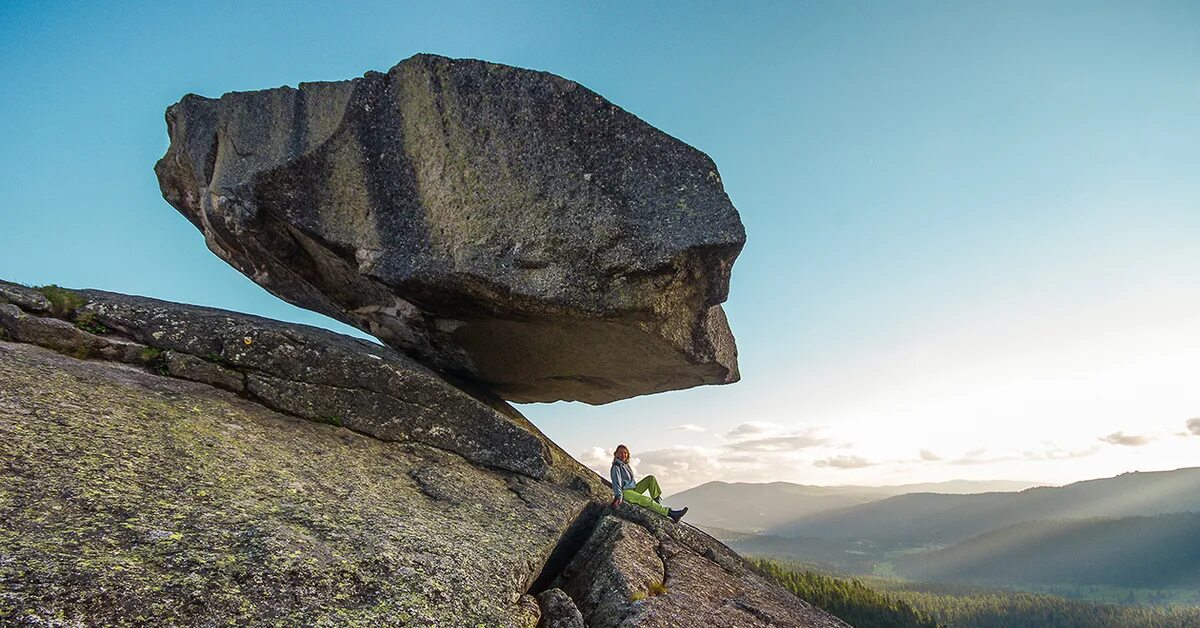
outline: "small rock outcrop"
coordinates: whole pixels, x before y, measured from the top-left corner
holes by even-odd
[[[537,596],[540,607],[540,620],[537,628],[587,628],[582,615],[570,597],[560,589],[554,588],[543,592]]]
[[[775,626],[803,626],[829,628],[846,628],[847,624],[800,599],[754,570],[737,554],[709,536],[691,527],[675,525],[644,509],[627,504],[600,519],[592,535],[554,582],[575,602],[590,628],[706,626],[770,627]]]
[[[708,156],[658,130],[577,83],[549,74],[479,61],[417,55],[382,73],[372,72],[354,80],[227,94],[215,100],[190,94],[166,111],[171,146],[155,168],[164,197],[199,229],[213,252],[280,298],[361,328],[430,367],[479,383],[504,398],[518,402],[568,400],[604,403],[637,395],[738,380],[736,349],[721,304],[727,298],[731,267],[745,240],[744,229]]]

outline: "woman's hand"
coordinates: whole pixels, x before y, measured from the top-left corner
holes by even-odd
[[[614,508],[620,506],[623,502],[623,498],[621,497],[614,497],[614,498],[611,504]]]

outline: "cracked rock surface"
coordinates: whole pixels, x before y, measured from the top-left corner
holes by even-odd
[[[638,395],[737,380],[736,347],[721,305],[727,297],[731,266],[745,242],[744,229],[712,161],[701,152],[660,131],[579,84],[551,74],[478,61],[417,54],[384,73],[372,72],[353,80],[226,94],[217,99],[188,95],[166,111],[171,146],[155,168],[164,197],[203,233],[209,249],[266,289],[292,303],[354,325],[436,369],[478,382],[502,397],[519,402],[569,400],[603,403]]]

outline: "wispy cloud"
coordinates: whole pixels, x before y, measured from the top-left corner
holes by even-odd
[[[986,457],[978,454],[974,456],[966,455],[949,460],[948,463],[954,465],[963,465],[965,466],[986,464],[1019,459],[1015,456],[1008,456]]]
[[[1122,431],[1118,431],[1099,438],[1102,441],[1113,445],[1137,447],[1146,445],[1155,440],[1151,436],[1132,434],[1126,434]]]
[[[954,465],[976,465],[1017,459],[1017,456],[987,456],[988,450],[984,447],[979,447],[968,451],[958,457],[948,460],[948,463]]]
[[[772,423],[757,421],[751,421],[740,424],[725,434],[726,438],[735,440],[761,434],[775,432],[781,430],[782,426]]]
[[[949,460],[948,463],[954,465],[979,465],[1022,460],[1033,461],[1041,461],[1062,460],[1085,457],[1095,454],[1101,449],[1097,446],[1078,449],[1067,449],[1051,442],[1042,442],[1042,449],[1034,449],[1017,452],[1013,451],[990,455],[988,448],[979,448],[966,452],[963,456]]]
[[[674,431],[701,432],[705,432],[708,430],[706,428],[693,424],[683,424],[670,428]]]
[[[853,455],[842,455],[814,461],[813,465],[820,467],[825,467],[843,469],[852,469],[868,467],[876,464],[862,457]]]
[[[1047,460],[1061,460],[1086,457],[1094,454],[1098,452],[1100,448],[1095,446],[1079,449],[1069,450],[1050,443],[1044,443],[1045,447],[1041,450],[1036,450],[1026,451],[1022,453],[1022,457],[1028,460],[1042,461]]]
[[[1191,418],[1186,421],[1186,428],[1190,434],[1200,436],[1200,416],[1195,418]]]
[[[725,446],[729,451],[751,452],[790,452],[826,444],[830,441],[819,434],[817,428],[809,428],[788,431],[781,425],[762,422],[746,422],[725,433],[728,441]]]
[[[740,451],[780,452],[801,450],[826,443],[827,439],[809,434],[792,434],[748,439],[735,442],[727,445],[730,450]]]
[[[919,453],[921,460],[926,461],[940,461],[944,459],[930,450],[926,449],[922,449]]]

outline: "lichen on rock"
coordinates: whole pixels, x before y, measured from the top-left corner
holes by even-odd
[[[120,364],[78,360],[29,345],[0,342],[0,577],[0,624],[96,624],[474,625],[531,627],[536,620],[518,602],[586,495],[547,481],[528,481],[524,499],[506,488],[507,473],[477,467],[455,454],[416,443],[390,443],[332,426],[291,418],[210,386],[157,376]],[[424,489],[412,476],[430,468],[438,471],[421,475]]]

